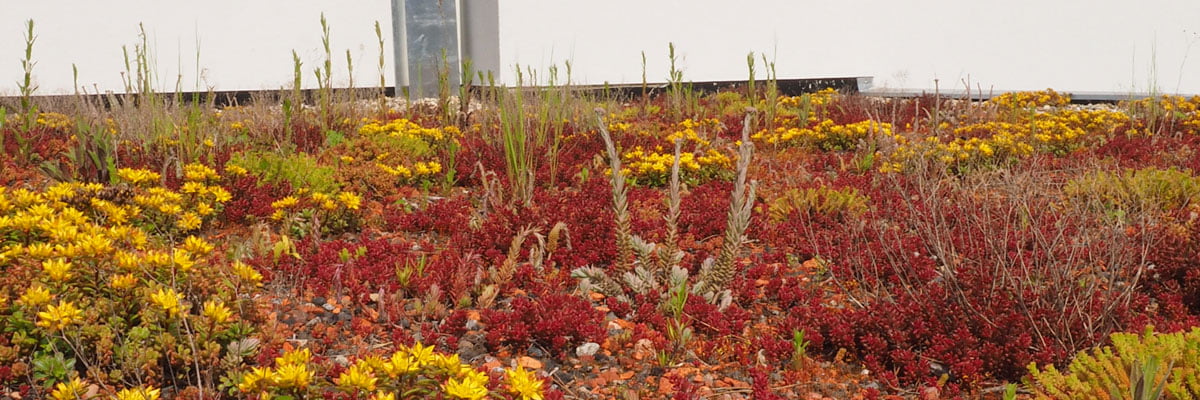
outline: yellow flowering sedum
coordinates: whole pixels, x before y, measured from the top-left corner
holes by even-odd
[[[278,367],[275,372],[273,378],[274,383],[281,388],[290,389],[302,389],[307,387],[310,383],[313,377],[313,372],[308,369],[307,364],[301,363],[299,364],[289,364]]]
[[[476,381],[470,380],[461,380],[454,378],[450,378],[441,386],[447,395],[457,398],[472,400],[478,400],[486,397],[488,393],[487,389]]]
[[[159,181],[162,177],[159,174],[148,170],[140,169],[122,168],[117,171],[118,177],[123,180],[136,186],[140,186]]]
[[[522,400],[543,400],[543,382],[539,379],[530,371],[525,370],[523,367],[519,366],[515,369],[507,370],[505,382],[508,387],[508,392]]]
[[[241,262],[242,261],[235,261],[232,266],[234,274],[243,282],[255,287],[261,287],[263,276],[251,266]]]
[[[395,392],[385,392],[381,391],[373,394],[367,400],[395,400]]]
[[[232,311],[220,301],[210,300],[204,303],[202,314],[210,320],[218,324],[221,324],[229,321],[232,315]]]
[[[156,400],[160,398],[161,393],[160,389],[151,387],[139,386],[139,387],[123,389],[116,394],[116,400]]]
[[[338,386],[345,390],[353,392],[358,391],[362,391],[367,392],[375,390],[378,380],[370,366],[362,360],[353,365],[346,371],[341,374],[336,382]]]
[[[169,288],[165,289],[160,288],[157,292],[151,295],[151,302],[166,312],[169,316],[174,317],[179,315],[182,310],[182,296],[174,290]]]
[[[30,286],[19,299],[20,302],[30,307],[36,307],[48,303],[52,299],[52,295],[46,287],[38,286]]]
[[[82,399],[87,392],[87,386],[85,382],[77,376],[68,381],[55,384],[54,389],[51,393],[51,398],[58,400],[73,400]]]
[[[121,290],[127,290],[132,288],[137,285],[138,280],[134,275],[130,273],[131,274],[114,275],[110,283],[110,287],[114,289]]]
[[[294,207],[299,203],[299,199],[294,196],[287,196],[271,203],[271,207],[277,210],[286,209]]]
[[[424,128],[417,124],[407,119],[395,119],[385,123],[378,121],[369,121],[359,128],[359,133],[367,136],[374,135],[385,134],[394,137],[416,139],[427,141],[440,141],[448,138],[452,138],[461,134],[456,127],[434,128]]]
[[[300,349],[289,351],[280,356],[275,358],[275,363],[280,366],[285,365],[307,364],[311,359],[313,353],[307,348]]]
[[[270,368],[260,367],[253,367],[250,371],[243,375],[241,381],[238,385],[238,389],[245,393],[253,392],[265,389],[273,383],[273,373]]]
[[[342,192],[338,194],[338,201],[342,203],[346,208],[352,210],[358,210],[361,204],[361,199],[358,195],[351,192]]]
[[[190,253],[200,256],[205,256],[212,252],[214,246],[203,239],[193,236],[188,236],[185,240],[182,248],[186,250]]]
[[[60,282],[65,281],[73,276],[71,272],[72,264],[64,259],[53,259],[51,260],[47,260],[42,263],[43,272],[53,281]]]
[[[38,314],[37,326],[45,328],[51,331],[59,331],[77,322],[82,319],[82,311],[70,302],[63,302],[57,305],[52,305],[48,306],[46,311],[40,312]]]

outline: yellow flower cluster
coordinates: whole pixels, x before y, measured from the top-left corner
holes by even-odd
[[[139,386],[139,387],[123,389],[117,392],[116,396],[116,400],[159,400],[161,393],[161,389],[144,386]]]
[[[711,144],[710,140],[698,133],[697,129],[707,128],[711,130],[719,129],[721,124],[719,120],[713,118],[696,121],[689,118],[677,123],[676,130],[669,134],[665,139],[669,143],[674,143],[677,139],[685,143],[689,142],[694,143],[700,146],[708,146]]]
[[[1190,98],[1179,96],[1161,96],[1125,102],[1121,105],[1128,109],[1131,114],[1141,116],[1145,119],[1139,122],[1131,129],[1130,134],[1142,134],[1149,135],[1157,132],[1166,133],[1183,132],[1191,134],[1200,134],[1200,96],[1194,96]]]
[[[235,261],[232,266],[233,273],[241,282],[249,285],[252,287],[261,287],[263,276],[253,267],[239,261]]]
[[[136,328],[149,330],[151,337],[160,338],[180,334],[159,319],[146,318],[133,327],[123,320],[118,327],[106,315],[138,303],[141,310],[190,321],[206,320],[206,338],[218,329],[217,325],[236,319],[235,310],[226,305],[229,298],[183,290],[195,286],[188,271],[219,266],[208,264],[217,247],[199,235],[181,239],[152,220],[155,213],[168,203],[183,204],[198,195],[209,201],[220,202],[229,196],[221,186],[206,184],[219,179],[213,170],[192,167],[185,171],[185,185],[200,183],[196,190],[186,189],[176,192],[154,186],[159,179],[154,173],[125,170],[120,184],[110,186],[78,183],[58,183],[39,191],[0,187],[0,263],[28,281],[9,280],[15,287],[0,294],[0,304],[19,310],[30,330],[29,335],[43,345],[57,335]],[[74,399],[87,394],[86,382],[71,380],[56,385],[49,397]],[[116,392],[117,399],[157,399],[160,395],[159,388],[135,387]],[[234,267],[229,274],[256,285],[263,277],[254,271],[240,271]],[[205,305],[201,314],[188,313],[186,299]],[[161,204],[138,205],[139,198],[156,198]],[[101,365],[96,372],[105,376],[114,367]],[[210,283],[203,283],[210,293],[224,293]],[[221,271],[205,271],[204,276],[221,276]],[[154,339],[146,345],[159,346],[159,339]],[[172,282],[170,287],[154,282]],[[159,364],[153,358],[146,365]]]
[[[148,170],[127,168],[120,168],[117,172],[119,178],[136,186],[144,186],[151,185],[158,182],[161,178],[160,174]]]
[[[308,386],[314,378],[314,372],[309,368],[308,363],[311,358],[311,351],[306,348],[290,351],[275,359],[275,368],[256,367],[243,376],[237,388],[244,393],[257,392],[265,392],[273,388],[296,390],[302,390]]]
[[[945,141],[935,136],[930,136],[911,144],[902,135],[894,135],[898,146],[881,166],[882,172],[896,172],[902,170],[904,162],[915,159],[934,160],[953,168],[1002,162],[1031,155],[1035,152],[1042,152],[1062,155],[1080,148],[1090,139],[1111,135],[1119,127],[1129,122],[1129,117],[1124,113],[1108,110],[1083,110],[1060,109],[1049,112],[1019,113],[1015,122],[990,121],[965,125],[952,129],[954,139]]]
[[[670,171],[674,161],[674,152],[665,152],[661,146],[656,147],[655,151],[646,151],[640,145],[622,155],[625,166],[622,171],[625,176],[634,178],[639,183],[654,186],[665,185],[670,178]],[[719,151],[710,148],[700,155],[690,152],[680,152],[680,177],[685,180],[696,182],[718,178],[732,171],[732,162],[729,157]]]
[[[182,302],[182,295],[170,288],[164,289],[159,287],[158,291],[150,295],[150,301],[167,313],[168,317],[174,317],[179,315],[184,309]]]
[[[135,186],[146,187],[143,191],[133,196],[133,204],[151,213],[155,223],[170,224],[182,231],[193,231],[199,229],[205,221],[212,219],[217,213],[219,207],[232,199],[232,195],[217,183],[221,177],[213,168],[198,164],[189,164],[184,167],[184,181],[178,192],[162,187],[147,187],[151,183],[161,178],[158,174],[147,170],[122,169],[117,172],[119,178]],[[101,200],[95,204],[102,210],[107,210],[110,218],[122,219],[126,217],[125,213],[118,212]]]
[[[87,394],[87,385],[85,381],[76,376],[69,380],[55,384],[54,389],[49,396],[55,400],[72,400],[83,399]]]
[[[435,351],[433,347],[418,343],[411,346],[402,345],[388,357],[372,356],[363,357],[352,364],[332,381],[338,388],[353,396],[368,396],[373,399],[395,399],[396,393],[410,390],[412,381],[430,381],[441,384],[428,386],[434,390],[440,390],[443,397],[476,400],[488,397],[489,376],[460,360],[457,354],[445,354]],[[275,368],[256,367],[244,375],[237,387],[244,393],[267,393],[276,390],[302,388],[311,384],[318,384],[307,366],[311,353],[306,349],[289,351],[275,360]],[[543,382],[530,371],[521,368],[505,371],[506,392],[516,398],[524,400],[543,400]],[[437,393],[421,393],[432,397]]]
[[[1071,99],[1068,94],[1062,94],[1050,89],[1039,91],[1031,91],[1003,93],[988,100],[988,102],[1007,109],[1028,108],[1047,106],[1061,106],[1069,104]]]
[[[828,118],[810,127],[800,128],[779,127],[772,132],[762,131],[752,135],[753,139],[776,145],[796,145],[813,147],[826,151],[841,151],[855,149],[861,141],[869,140],[876,135],[893,135],[893,129],[891,124],[868,120],[845,125],[837,124]]]
[[[74,124],[70,117],[60,113],[52,112],[44,112],[39,114],[36,120],[36,126],[59,131],[65,131],[73,127]]]
[[[436,161],[429,161],[427,162],[417,162],[412,165],[411,168],[401,164],[401,165],[390,166],[381,162],[377,162],[376,165],[387,174],[397,177],[404,181],[410,181],[431,178],[442,171],[442,167],[440,163]]]
[[[826,88],[817,92],[799,96],[780,96],[777,100],[777,105],[782,107],[795,108],[803,106],[807,97],[808,105],[815,106],[824,106],[829,104],[840,95],[834,88]]]
[[[364,119],[363,124],[358,130],[359,133],[365,135],[374,135],[385,134],[394,137],[413,138],[428,141],[441,141],[445,139],[451,139],[462,135],[457,127],[451,126],[439,128],[425,128],[407,119],[400,118],[386,122]]]
[[[271,205],[274,211],[270,218],[277,221],[284,220],[307,209],[318,209],[327,213],[357,210],[361,207],[362,200],[360,196],[352,192],[342,191],[335,195],[318,192],[313,192],[305,197],[307,190],[301,189],[297,195],[290,195],[275,201]]]
[[[78,322],[82,319],[82,311],[69,301],[65,301],[57,305],[48,305],[46,311],[38,312],[38,320],[36,325],[44,328],[52,332],[60,331],[69,326]]]

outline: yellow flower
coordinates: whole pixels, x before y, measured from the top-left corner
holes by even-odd
[[[373,394],[368,400],[395,400],[395,392],[386,392],[380,391]]]
[[[291,365],[306,364],[311,359],[312,353],[308,348],[301,348],[303,349],[293,350],[285,353],[281,356],[275,358],[275,363],[280,366],[287,365]]]
[[[189,181],[184,183],[183,183],[180,189],[181,192],[191,194],[203,193],[208,189],[203,183],[194,181]]]
[[[388,363],[385,363],[382,368],[389,376],[394,378],[403,375],[419,370],[420,367],[412,357],[401,351],[398,351],[393,354]]]
[[[72,264],[62,259],[55,259],[51,260],[43,261],[42,266],[43,270],[50,279],[54,281],[61,282],[66,280],[72,277],[71,271]]]
[[[361,203],[361,198],[354,193],[350,192],[341,192],[338,196],[338,200],[348,209],[355,210],[359,208]]]
[[[409,353],[418,367],[428,365],[433,360],[434,354],[434,346],[424,346],[418,342],[407,349]]]
[[[37,313],[39,319],[36,325],[53,331],[59,331],[74,323],[78,322],[82,317],[82,311],[77,308],[70,302],[63,302],[58,305],[51,305],[47,307],[47,311]]]
[[[157,388],[140,386],[140,387],[123,389],[116,394],[116,400],[156,400],[160,398],[161,390]]]
[[[232,199],[232,195],[226,190],[222,187],[218,186],[208,186],[208,192],[212,195],[214,200],[219,203],[226,203]]]
[[[543,381],[539,379],[531,372],[526,370],[519,365],[516,369],[507,370],[505,383],[507,384],[509,393],[519,397],[522,400],[543,400]]]
[[[283,219],[286,217],[286,213],[282,210],[276,210],[271,214],[270,218],[273,220],[278,221]]]
[[[229,164],[225,166],[225,174],[233,176],[244,176],[249,172],[244,168],[233,164]]]
[[[226,323],[230,318],[232,314],[231,310],[221,302],[209,300],[205,302],[203,308],[203,315],[207,318],[218,324]]]
[[[258,367],[253,367],[251,371],[243,375],[241,381],[238,385],[238,389],[245,393],[260,390],[264,388],[272,382],[273,378],[273,374],[270,368]]]
[[[185,180],[190,181],[204,181],[210,179],[219,179],[220,177],[215,170],[202,164],[194,163],[184,166],[184,170]]]
[[[378,379],[370,368],[366,363],[360,362],[353,365],[346,371],[341,374],[337,380],[338,386],[348,391],[370,391],[375,390]]]
[[[195,236],[188,236],[185,240],[183,246],[184,249],[193,254],[200,256],[208,255],[214,248],[214,246],[203,239]]]
[[[39,286],[30,286],[19,299],[20,302],[30,307],[37,307],[50,301],[53,295],[45,287]]]
[[[298,199],[293,196],[287,196],[283,198],[275,201],[271,204],[272,208],[277,210],[289,208],[298,205]]]
[[[331,199],[326,199],[321,203],[321,207],[326,210],[331,211],[335,210],[337,207],[337,203],[335,202]]]
[[[86,236],[77,242],[78,252],[82,255],[96,257],[109,254],[113,250],[112,245],[112,241],[102,236],[93,234]]]
[[[243,263],[239,261],[235,261],[232,266],[235,275],[241,280],[256,287],[262,286],[261,280],[262,282],[263,276],[251,266]]]
[[[486,388],[473,381],[469,381],[465,380],[461,381],[455,378],[450,378],[441,386],[447,395],[463,399],[474,400],[478,400],[487,396],[488,392]]]
[[[160,288],[157,292],[151,295],[151,302],[163,309],[170,316],[174,317],[181,313],[182,309],[182,296],[171,288],[165,289]]]
[[[282,388],[296,388],[301,389],[307,387],[313,377],[313,373],[307,369],[307,364],[299,363],[301,364],[291,364],[283,365],[277,368],[273,377],[274,382]]]
[[[33,243],[28,245],[25,250],[28,255],[36,259],[45,259],[54,255],[54,247],[48,243]]]
[[[430,363],[432,366],[451,372],[457,372],[461,364],[458,354],[447,355],[439,353],[435,353]]]
[[[171,264],[171,257],[167,254],[160,251],[155,251],[148,251],[142,256],[145,262],[155,266],[163,267],[167,266]]]
[[[475,369],[469,365],[464,364],[460,366],[459,374],[465,383],[469,383],[473,385],[486,386],[489,381],[488,375],[480,371]]]
[[[187,272],[195,265],[195,261],[187,250],[181,249],[175,249],[171,258],[172,263],[178,267],[183,272]]]
[[[157,173],[148,170],[140,169],[122,168],[117,171],[118,177],[134,185],[140,185],[160,180],[162,176]]]
[[[57,383],[51,395],[52,398],[56,400],[75,400],[83,398],[87,391],[86,385],[84,381],[78,377],[74,377],[70,381]]]
[[[130,289],[136,285],[138,281],[134,275],[130,273],[131,274],[116,275],[111,279],[110,285],[113,289],[122,290]]]
[[[202,225],[203,221],[195,212],[187,212],[180,216],[176,223],[177,227],[185,231],[189,231],[197,229]]]
[[[215,211],[212,206],[206,203],[201,202],[196,205],[196,213],[202,216],[207,216],[214,215]]]

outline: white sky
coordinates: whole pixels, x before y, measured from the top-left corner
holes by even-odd
[[[937,78],[942,88],[961,88],[968,76],[972,85],[1005,90],[1053,88],[1068,91],[1130,92],[1147,90],[1153,83],[1164,92],[1200,93],[1200,0],[1153,0],[1137,2],[1106,0],[980,0],[840,1],[788,0],[730,2],[726,0],[501,0],[501,43],[503,74],[511,82],[513,63],[544,69],[550,63],[572,59],[576,83],[641,82],[641,52],[646,54],[649,81],[663,81],[667,74],[667,42],[674,42],[688,81],[746,79],[745,55],[752,50],[775,58],[779,78],[873,76],[877,87],[930,89]],[[185,91],[197,87],[196,54],[204,77],[199,86],[220,89],[275,89],[291,83],[293,48],[304,61],[304,80],[309,87],[321,58],[319,15],[324,10],[331,26],[335,81],[346,85],[346,49],[351,50],[358,84],[378,82],[378,52],[373,23],[380,20],[386,35],[386,80],[392,84],[390,1],[238,0],[182,1],[171,0],[41,1],[0,0],[0,94],[16,94],[21,72],[23,21],[32,17],[36,21],[35,77],[43,94],[71,92],[73,63],[79,67],[79,84],[104,90],[121,90],[122,44],[131,48],[138,40],[138,22],[144,23],[156,53],[159,87],[171,90],[180,74]]]

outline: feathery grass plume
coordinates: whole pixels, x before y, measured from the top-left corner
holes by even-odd
[[[614,211],[616,223],[615,232],[618,254],[615,269],[618,274],[632,270],[634,262],[635,251],[632,240],[630,216],[628,212],[627,195],[624,175],[621,171],[621,159],[604,121],[605,110],[597,107],[596,111],[598,124],[609,158]]]
[[[756,110],[748,107],[738,153],[737,174],[734,189],[731,194],[731,201],[722,246],[717,259],[702,266],[699,280],[694,288],[695,292],[702,295],[711,302],[715,302],[719,297],[724,297],[721,302],[726,303],[731,300],[720,294],[731,279],[735,271],[734,264],[743,244],[746,240],[745,232],[749,224],[757,182],[746,183],[747,174],[753,151],[753,145],[749,139],[750,125]]]
[[[492,276],[495,283],[502,284],[507,282],[512,279],[516,271],[516,267],[519,262],[519,258],[525,239],[531,234],[536,233],[536,229],[528,226],[518,231],[511,241],[509,250],[504,261],[499,269],[495,270]]]
[[[559,242],[565,240],[566,248],[572,249],[569,229],[566,223],[559,221],[550,230],[548,234],[545,250],[547,257],[559,248]]]

